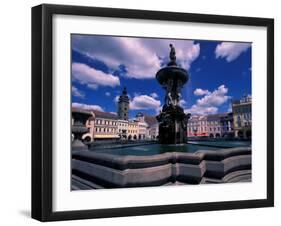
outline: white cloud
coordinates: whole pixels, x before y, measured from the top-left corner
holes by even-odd
[[[130,109],[135,110],[147,110],[152,109],[156,111],[158,113],[160,109],[161,105],[161,102],[158,100],[157,100],[150,96],[146,95],[138,95],[140,96],[135,96],[130,102]]]
[[[167,59],[169,58],[169,54],[170,50],[169,45],[170,44],[172,43],[175,48],[176,52],[177,63],[181,65],[183,67],[188,70],[190,67],[193,61],[197,59],[200,53],[200,45],[199,43],[195,44],[194,41],[190,40],[180,40],[158,39],[140,39],[141,42],[146,46],[153,51],[162,59],[166,58]]]
[[[250,43],[242,43],[226,42],[222,42],[222,43],[217,45],[215,50],[216,58],[226,58],[227,62],[230,62],[234,60],[239,57],[239,55],[247,50],[251,45]]]
[[[202,98],[196,101],[199,106],[207,106],[205,107],[214,106],[219,106],[225,103],[225,102],[231,97],[226,95],[228,91],[228,87],[227,89],[224,85],[222,85],[218,87],[218,89],[213,91],[213,92],[206,95]]]
[[[218,108],[216,107],[207,107],[195,105],[194,105],[189,109],[185,109],[184,113],[191,113],[193,115],[199,115],[216,114],[218,112]]]
[[[150,95],[142,95],[139,93],[135,93],[133,98],[128,94],[130,102],[129,106],[130,108],[130,110],[155,110],[156,114],[157,113],[160,111],[161,107],[161,102],[155,98],[154,98]],[[119,95],[118,95],[114,97],[113,101],[117,104],[119,99]]]
[[[84,98],[85,96],[85,94],[76,87],[74,86],[72,86],[72,95],[76,97]]]
[[[105,92],[105,95],[109,97],[110,95],[111,97],[111,93],[109,92]]]
[[[209,92],[205,92],[204,96],[196,101],[196,105],[195,103],[191,108],[185,110],[186,113],[189,113],[197,115],[214,114],[218,112],[218,107],[222,105],[228,101],[231,97],[227,95],[228,91],[228,88],[224,86],[226,85],[221,85],[216,89],[212,92],[208,91]]]
[[[185,108],[185,107],[187,103],[184,99],[182,99],[179,101],[179,105],[184,108]]]
[[[125,76],[139,79],[154,78],[156,73],[160,68],[162,59],[167,59],[169,55],[169,44],[172,42],[176,49],[177,62],[187,69],[189,69],[192,62],[199,56],[200,50],[200,44],[195,44],[194,41],[188,40],[173,40],[161,39],[139,38],[116,37],[100,36],[85,36],[77,35],[73,37],[72,42],[73,49],[90,57],[102,61],[113,70],[118,70],[120,65],[124,65],[126,70]]]
[[[111,74],[107,74],[101,71],[95,69],[85,64],[81,63],[72,63],[72,75],[74,79],[78,81],[82,84],[87,84],[88,87],[93,89],[97,89],[98,86],[108,86],[113,87],[118,86],[120,85],[120,81],[118,77]]]
[[[202,88],[199,88],[195,89],[194,93],[196,96],[200,96],[208,94],[210,94],[210,91],[201,89]]]
[[[87,110],[94,110],[101,111],[103,112],[104,110],[101,106],[97,105],[91,105],[80,103],[72,103],[72,107],[75,108],[77,108]]]
[[[98,85],[96,84],[87,84],[87,87],[93,90],[97,90],[98,89]]]
[[[157,93],[154,92],[149,95],[155,99],[159,97]]]

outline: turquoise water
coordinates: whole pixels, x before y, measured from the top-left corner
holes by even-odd
[[[197,145],[203,145],[210,146],[223,147],[227,148],[234,147],[240,147],[249,146],[251,145],[251,141],[190,141],[189,143]]]
[[[239,147],[243,147],[250,146],[252,142],[246,141],[218,141],[214,142],[202,141],[195,141],[188,144],[172,145],[151,144],[131,147],[118,148],[106,149],[92,150],[92,151],[100,153],[105,153],[117,155],[132,155],[143,156],[159,154],[167,152],[182,152],[193,153],[199,150],[216,150],[224,148]]]

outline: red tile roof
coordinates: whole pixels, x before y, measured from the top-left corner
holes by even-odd
[[[103,112],[95,110],[91,111],[95,114],[96,118],[98,117],[99,118],[114,119],[118,119],[118,118],[117,114],[115,114],[108,112]]]

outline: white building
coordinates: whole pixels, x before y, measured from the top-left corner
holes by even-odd
[[[138,138],[139,140],[143,140],[148,138],[148,125],[145,121],[145,117],[142,113],[138,113],[136,116],[136,121],[138,121]]]
[[[235,101],[232,102],[232,109],[233,113],[234,127],[235,137],[251,139],[252,116],[252,103],[251,96],[244,96],[241,100]]]
[[[118,123],[117,127],[118,135],[119,136],[121,140],[125,140],[128,139],[128,129],[129,121],[127,120],[118,119]]]

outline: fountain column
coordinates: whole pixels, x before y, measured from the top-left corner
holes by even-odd
[[[187,142],[187,124],[190,114],[185,114],[183,108],[179,106],[179,102],[181,98],[181,90],[184,85],[188,81],[189,77],[188,72],[184,69],[178,66],[176,62],[176,54],[174,46],[170,44],[171,51],[170,52],[170,61],[167,66],[159,70],[156,74],[156,79],[166,92],[165,95],[164,104],[161,113],[157,117],[159,124],[159,142],[162,144],[179,144]]]

